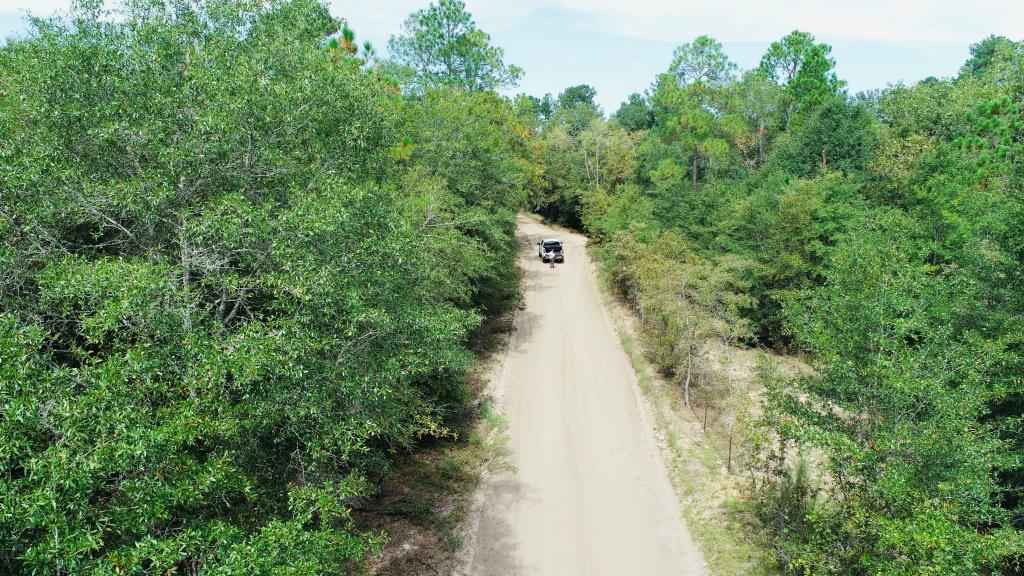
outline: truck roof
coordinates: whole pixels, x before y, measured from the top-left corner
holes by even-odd
[[[544,244],[555,243],[559,243],[560,245],[561,241],[559,239],[555,238],[547,238],[549,239],[544,239],[543,242]]]

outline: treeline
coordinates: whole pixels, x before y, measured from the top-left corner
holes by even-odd
[[[82,2],[65,17],[30,20],[30,31],[0,47],[0,449],[0,573],[9,574],[337,574],[354,572],[387,535],[360,532],[349,515],[352,504],[369,493],[395,454],[410,450],[421,439],[448,435],[449,418],[468,403],[464,374],[474,361],[466,341],[484,318],[517,301],[515,219],[533,171],[526,158],[528,126],[495,90],[519,77],[457,1],[447,0],[411,16],[386,62],[318,1],[171,0],[167,2],[129,1],[113,13],[97,2]]]
[[[773,43],[756,69],[740,72],[716,41],[705,36],[677,48],[669,68],[645,94],[634,94],[606,121],[594,103],[590,87],[572,87],[557,97],[519,99],[540,128],[533,150],[543,168],[531,191],[531,204],[539,213],[589,232],[609,275],[638,310],[651,356],[684,390],[685,402],[724,400],[731,434],[745,410],[750,415],[745,463],[752,488],[749,497],[785,571],[796,574],[1014,574],[1024,562],[1024,487],[1022,417],[1024,413],[1024,161],[1024,44],[993,36],[975,45],[959,76],[850,96],[835,73],[829,47],[800,31]],[[763,407],[750,411],[712,353],[734,342],[802,353],[813,365],[815,373],[789,380],[766,369]]]

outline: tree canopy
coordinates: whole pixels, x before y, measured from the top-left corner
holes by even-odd
[[[735,504],[788,574],[1016,574],[1024,562],[1024,56],[1022,43],[994,35],[977,42],[958,76],[849,96],[827,45],[798,30],[771,44],[756,69],[740,71],[717,40],[703,35],[676,48],[668,68],[606,120],[590,84],[569,85],[559,95],[502,97],[522,76],[458,0],[440,0],[410,15],[384,58],[317,0],[128,0],[115,9],[89,0],[62,16],[31,19],[29,32],[0,46],[0,570],[5,574],[356,574],[388,537],[359,524],[352,511],[373,494],[398,457],[451,437],[454,420],[476,409],[466,377],[477,361],[471,344],[485,326],[518,304],[516,214],[525,207],[589,234],[595,260],[636,313],[648,355],[689,407],[714,404],[727,413],[745,481]],[[786,378],[764,365],[757,393],[742,395],[723,359],[738,345],[799,354],[811,366]]]
[[[32,20],[32,31],[0,48],[0,483],[0,572],[7,574],[357,574],[386,537],[357,527],[350,509],[371,493],[395,456],[450,434],[450,418],[469,402],[464,376],[475,360],[466,344],[483,318],[514,304],[516,297],[514,218],[530,173],[525,123],[511,104],[476,81],[435,87],[429,69],[416,99],[399,96],[394,81],[327,9],[315,0],[129,3],[112,15],[87,2],[65,17]]]
[[[784,86],[791,95],[796,105],[800,106],[816,104],[838,93],[845,86],[834,73],[835,61],[830,57],[831,47],[826,44],[816,42],[812,34],[800,31],[794,31],[779,41],[773,42],[761,61],[759,69],[769,77]]]
[[[620,107],[613,116],[623,127],[632,132],[647,129],[653,126],[655,118],[652,107],[646,98],[642,94],[636,93],[632,93],[627,100],[622,103]]]
[[[395,62],[413,73],[410,83],[418,91],[426,87],[453,86],[472,91],[483,91],[515,86],[524,72],[519,67],[504,63],[504,49],[491,44],[490,36],[478,28],[462,0],[439,0],[426,8],[412,13],[404,23],[402,34],[393,36],[389,43],[390,52]]]
[[[712,86],[723,84],[733,80],[737,67],[724,52],[722,44],[708,36],[700,36],[691,43],[685,43],[676,48],[669,69],[683,85],[702,84]]]
[[[657,77],[646,97],[635,93],[608,122],[597,117],[582,131],[567,130],[553,117],[537,132],[544,177],[534,181],[531,204],[548,217],[587,231],[607,276],[635,309],[648,355],[668,380],[679,385],[683,402],[737,414],[749,401],[710,358],[735,343],[800,353],[813,367],[808,373],[787,377],[763,369],[760,415],[746,424],[741,458],[751,487],[745,498],[769,540],[781,570],[788,574],[1012,574],[1024,557],[1024,437],[1021,433],[1024,312],[1020,296],[1024,274],[1024,155],[1024,53],[1019,44],[994,35],[974,45],[960,75],[849,97],[836,73],[830,47],[797,30],[769,46],[758,68],[738,74],[718,42],[702,36],[677,48],[670,69]],[[595,141],[627,160],[605,157],[601,165],[628,171],[595,179],[586,161]]]
[[[970,47],[970,57],[962,68],[961,74],[982,74],[991,69],[998,59],[1002,57],[1012,57],[1013,52],[1021,49],[1019,44],[1003,36],[991,35]]]

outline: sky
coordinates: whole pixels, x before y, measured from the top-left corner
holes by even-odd
[[[598,101],[609,115],[633,92],[643,92],[670,63],[674,47],[705,33],[722,42],[731,58],[744,69],[755,67],[771,42],[798,28],[833,46],[838,75],[847,82],[851,93],[880,88],[899,82],[912,83],[929,76],[953,76],[969,55],[969,45],[991,34],[1001,34],[1018,41],[1024,38],[1024,0],[715,0],[465,0],[477,23],[505,53],[506,60],[527,71],[519,86],[512,91],[537,95],[556,94],[569,85],[587,83],[597,88]],[[328,0],[334,15],[348,19],[360,42],[368,40],[385,54],[388,38],[399,31],[408,13],[427,6],[430,0]],[[71,0],[0,0],[0,38],[25,31],[24,14],[45,16],[66,8]]]

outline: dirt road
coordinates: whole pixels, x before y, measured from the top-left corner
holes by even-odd
[[[479,524],[470,546],[470,574],[477,576],[705,575],[704,564],[686,529],[649,423],[634,373],[598,293],[594,273],[585,253],[585,238],[556,231],[522,216],[519,221],[526,302],[494,385],[500,407],[506,416],[513,469],[490,476],[485,482]],[[561,237],[566,247],[566,262],[551,269],[536,257],[536,241],[549,236]]]

